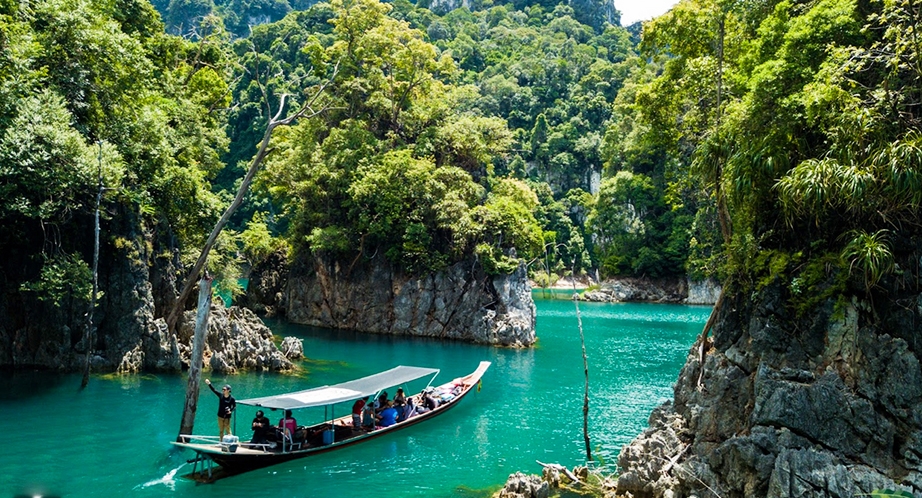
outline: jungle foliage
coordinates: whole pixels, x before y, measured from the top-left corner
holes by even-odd
[[[349,213],[369,206],[346,208],[353,199],[341,192],[368,171],[351,163],[397,148],[407,148],[412,159],[430,161],[438,168],[460,167],[483,191],[473,205],[495,197],[493,186],[503,178],[523,180],[540,199],[534,211],[540,234],[515,250],[546,273],[586,272],[601,265],[604,274],[663,276],[684,274],[699,191],[674,189],[672,199],[666,192],[669,182],[658,168],[646,172],[656,191],[653,209],[643,209],[643,236],[625,244],[630,226],[604,228],[621,234],[617,241],[602,236],[588,220],[614,217],[604,210],[630,209],[631,198],[595,203],[605,160],[603,131],[610,125],[612,105],[624,79],[640,63],[627,30],[608,24],[597,30],[576,20],[573,7],[530,5],[523,11],[508,3],[476,11],[457,9],[440,16],[429,10],[400,1],[382,6],[381,21],[361,22],[363,29],[377,28],[379,22],[397,43],[384,46],[364,33],[351,34],[332,28],[354,2],[318,4],[304,12],[294,12],[279,22],[254,28],[250,37],[235,44],[249,71],[241,76],[235,93],[241,105],[231,117],[231,147],[228,164],[240,164],[252,154],[253,135],[265,118],[257,97],[264,87],[277,91],[308,80],[306,66],[339,63],[330,47],[347,35],[348,55],[357,60],[344,66],[378,67],[382,75],[344,70],[337,95],[347,112],[328,112],[318,132],[289,139],[301,142],[336,140],[324,155],[288,157],[299,163],[324,162],[347,167],[333,175],[340,184],[329,184],[329,175],[313,169],[299,173],[291,161],[268,169],[273,178],[262,183],[265,192],[274,193],[270,208],[278,210],[279,229],[291,230],[294,245],[334,252],[361,247],[368,257],[381,252],[408,269],[438,268],[479,246],[478,254],[509,254],[511,236],[482,245],[489,226],[478,233],[467,227],[470,223],[452,210],[453,227],[431,223],[432,215],[413,214],[423,225],[412,225],[417,237],[399,241],[409,228],[393,233],[387,216],[367,215],[360,229]],[[420,65],[428,72],[402,73],[397,62],[380,56],[389,50],[403,53],[394,56]],[[270,75],[263,88],[253,80],[259,60]],[[317,198],[304,191],[304,175],[310,175]],[[313,212],[297,211],[289,201],[295,197]],[[499,222],[498,217],[480,215],[483,222]],[[420,262],[412,252],[426,253],[427,262]],[[355,155],[346,161],[330,155]],[[613,176],[620,168],[618,164],[608,169]],[[360,60],[373,50],[377,57]],[[424,78],[400,83],[399,78]]]
[[[882,284],[894,290],[918,275],[922,181],[920,113],[922,55],[917,38],[921,7],[912,2],[889,0],[867,2],[828,0],[810,2],[727,0],[685,0],[670,12],[645,26],[642,53],[652,61],[662,60],[662,71],[646,79],[624,108],[631,124],[623,135],[630,138],[620,150],[645,149],[677,160],[708,188],[720,216],[721,205],[727,214],[721,232],[725,245],[723,270],[727,280],[746,287],[769,275],[794,283],[812,283],[791,294],[807,296],[832,285],[842,289],[842,274],[857,288],[871,291]],[[795,263],[774,268],[758,263],[765,253],[784,253]]]
[[[168,34],[156,10],[144,1],[47,0],[0,5],[0,220],[6,230],[4,278],[39,298],[62,303],[56,293],[84,294],[84,286],[59,287],[60,275],[84,275],[88,238],[75,235],[87,227],[90,204],[100,183],[105,187],[104,206],[109,217],[131,214],[169,241],[165,249],[190,257],[239,181],[274,108],[300,105],[317,82],[333,77],[322,97],[327,111],[277,131],[272,140],[273,151],[240,218],[222,240],[213,268],[235,268],[243,254],[252,264],[283,248],[332,256],[348,264],[381,255],[408,272],[432,271],[473,256],[492,272],[507,272],[523,259],[550,282],[552,274],[600,270],[602,276],[716,275],[741,285],[762,286],[766,274],[788,278],[793,294],[815,297],[802,286],[831,292],[849,283],[870,291],[915,268],[910,260],[918,246],[922,192],[922,141],[918,115],[922,67],[916,38],[919,6],[901,1],[684,0],[667,14],[645,25],[640,42],[629,31],[612,24],[617,12],[586,19],[566,4],[477,4],[475,9],[370,0],[340,0],[319,4],[158,2],[169,24],[170,10],[200,9],[192,30],[179,37]],[[233,17],[255,9],[243,32]]]
[[[686,189],[671,197],[665,192],[669,184],[661,169],[645,172],[658,190],[657,209],[645,210],[643,239],[630,244],[609,243],[585,223],[593,212],[605,161],[605,131],[611,123],[612,105],[624,79],[642,62],[633,51],[635,41],[627,30],[617,26],[617,11],[551,2],[475,4],[473,10],[449,8],[452,2],[414,4],[401,0],[388,4],[387,18],[405,22],[407,28],[416,32],[413,39],[432,47],[444,66],[433,77],[461,98],[458,118],[430,129],[442,132],[439,145],[423,135],[424,142],[414,149],[414,158],[430,154],[438,166],[456,165],[470,172],[476,182],[489,192],[492,177],[524,179],[542,200],[535,213],[542,231],[540,242],[547,257],[532,259],[546,273],[586,272],[601,267],[603,275],[684,275],[699,191]],[[325,47],[336,37],[331,28],[335,7],[322,2],[302,12],[294,11],[276,23],[251,27],[249,36],[235,44],[247,70],[240,78],[235,93],[237,105],[229,127],[232,143],[225,161],[230,165],[217,179],[218,186],[231,191],[241,166],[251,156],[267,112],[259,104],[263,90],[269,89],[269,99],[296,81],[309,81],[297,73],[316,61],[308,61],[309,44]],[[357,244],[357,240],[336,225],[310,228],[314,235],[298,235],[293,238],[318,243],[314,248]],[[293,219],[281,198],[270,201],[254,199],[243,212],[286,210],[274,218],[280,233],[288,230]],[[252,80],[260,62],[277,69],[262,88]],[[494,134],[506,134],[510,138],[488,143]],[[614,175],[621,167],[616,164],[606,174]],[[447,140],[456,146],[436,148]],[[433,105],[444,106],[444,102],[428,99]],[[367,123],[370,130],[384,123]],[[613,207],[610,201],[599,204],[604,208]],[[415,137],[400,137],[404,141],[413,142]],[[464,243],[455,254],[465,253]],[[643,243],[650,247],[641,253]]]
[[[88,301],[89,293],[88,255],[92,254],[92,215],[99,186],[105,187],[104,208],[106,217],[130,214],[143,220],[145,227],[164,226],[177,245],[195,245],[200,239],[219,200],[208,181],[224,166],[220,158],[229,143],[223,130],[225,118],[218,110],[230,104],[225,72],[229,62],[217,29],[197,44],[165,34],[157,12],[144,0],[116,0],[108,3],[81,0],[44,0],[35,2],[3,2],[0,6],[0,155],[0,225],[4,226],[2,275],[7,288],[18,282],[25,293],[56,304],[69,300]]]

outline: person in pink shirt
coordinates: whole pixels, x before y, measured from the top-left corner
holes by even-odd
[[[280,419],[278,425],[283,436],[287,433],[293,440],[297,427],[297,421],[293,418],[291,410],[286,410],[284,418]]]

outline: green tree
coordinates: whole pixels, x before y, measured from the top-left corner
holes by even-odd
[[[403,22],[385,16],[391,6],[368,0],[332,3],[331,37],[305,40],[300,53],[311,52],[311,61],[339,61],[341,71],[331,87],[332,105],[328,111],[279,134],[274,141],[277,151],[259,181],[259,189],[271,194],[291,223],[290,235],[294,249],[331,255],[352,263],[360,256],[383,255],[395,265],[409,272],[432,271],[474,254],[479,243],[489,248],[483,263],[493,271],[509,271],[511,248],[529,252],[532,239],[527,233],[535,219],[527,209],[499,194],[488,194],[482,185],[492,185],[493,163],[504,155],[511,144],[511,135],[503,120],[466,111],[480,96],[475,87],[451,84],[458,71],[453,60],[422,39],[422,33]],[[293,73],[304,72],[302,61],[281,53],[270,63]],[[496,214],[492,203],[510,202],[525,218]]]

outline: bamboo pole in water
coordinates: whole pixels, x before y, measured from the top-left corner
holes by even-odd
[[[182,435],[192,434],[199,393],[200,381],[203,359],[204,340],[208,329],[208,318],[210,313],[212,290],[212,278],[206,275],[199,282],[200,289],[199,294],[192,353],[190,360],[189,378],[187,384],[185,404],[177,441],[181,441]]]
[[[576,291],[575,273],[575,256],[573,256],[571,267],[571,280],[573,288],[573,292],[572,299],[575,305],[577,321],[580,336],[585,379],[583,413],[583,429],[587,461],[592,461],[590,438],[588,430],[589,396],[589,385],[588,362],[584,335],[578,303],[579,297]]]
[[[588,362],[585,344],[585,340],[584,335],[579,308],[578,306],[579,298],[575,291],[575,281],[574,283],[574,292],[573,299],[576,309],[577,319],[581,342],[583,363],[584,367],[585,382],[583,412],[583,428],[585,445],[586,451],[587,461],[592,461],[590,439],[588,431],[589,395],[589,385]]]

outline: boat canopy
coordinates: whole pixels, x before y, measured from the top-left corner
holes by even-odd
[[[238,404],[275,409],[296,409],[319,406],[324,406],[360,398],[376,394],[386,388],[392,387],[430,375],[439,374],[439,369],[408,366],[398,366],[389,370],[369,376],[335,385],[323,386],[302,391],[242,400],[237,400]]]

